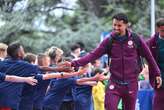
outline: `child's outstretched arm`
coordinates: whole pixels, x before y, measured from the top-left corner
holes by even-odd
[[[6,75],[5,77],[5,81],[12,82],[22,83],[26,83],[32,85],[36,85],[38,81],[35,79],[33,78],[35,77],[21,77],[13,75]]]

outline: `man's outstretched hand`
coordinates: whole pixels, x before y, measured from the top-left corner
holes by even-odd
[[[66,67],[70,67],[71,69],[71,62],[66,61],[58,64],[57,65],[57,66]]]
[[[71,66],[71,62],[65,61],[66,62],[59,63],[57,66],[57,71],[60,72],[73,72],[74,70]]]
[[[58,63],[60,64],[56,65],[56,67],[40,66],[39,67],[40,69],[44,71],[53,72],[73,72],[74,70],[71,66],[71,62],[61,62],[63,63]]]

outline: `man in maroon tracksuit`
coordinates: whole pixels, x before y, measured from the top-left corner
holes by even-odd
[[[147,42],[150,49],[153,55],[153,56],[157,63],[161,71],[162,83],[164,80],[164,18],[160,18],[157,22],[156,24],[156,28],[157,32],[150,38],[148,42]],[[164,110],[164,103],[163,105],[164,97],[164,83],[161,84],[163,85],[159,88],[155,88],[155,93],[154,97],[153,110]],[[154,78],[153,75],[151,75],[150,80],[152,85],[156,84],[155,83],[153,79]],[[153,74],[154,72],[152,70],[151,66],[149,66],[149,72]]]
[[[103,40],[98,47],[91,52],[85,56],[77,60],[75,60],[68,64],[70,67],[70,65],[75,67],[82,66],[88,63],[97,59],[103,55],[106,54],[110,55],[111,60],[110,65],[110,70],[111,76],[109,80],[109,84],[105,95],[105,106],[106,110],[117,110],[117,106],[120,99],[121,98],[122,98],[125,110],[135,110],[135,106],[137,94],[138,86],[138,75],[141,70],[141,68],[139,64],[139,60],[138,60],[140,56],[145,57],[150,66],[152,67],[155,74],[158,89],[160,87],[162,82],[161,83],[160,71],[154,59],[153,58],[151,53],[149,49],[145,43],[141,38],[139,38],[140,46],[141,49],[142,47],[142,52],[141,50],[139,55],[138,53],[139,53],[136,48],[135,43],[132,38],[131,34],[133,33],[128,30],[128,19],[126,15],[122,13],[118,13],[120,14],[117,14],[112,18],[113,22],[112,27],[113,25],[113,30],[110,35],[110,36]],[[109,49],[109,42],[111,36],[113,40],[112,42],[111,49],[110,51]]]

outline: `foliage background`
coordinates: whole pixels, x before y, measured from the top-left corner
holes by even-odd
[[[78,41],[80,41],[84,43],[87,51],[91,50],[96,47],[100,40],[100,36],[101,32],[111,30],[111,18],[115,13],[122,12],[126,13],[129,17],[132,25],[132,29],[137,32],[147,37],[150,35],[150,0],[135,0],[137,1],[129,0],[0,0],[0,41],[8,44],[15,41],[20,41],[25,47],[27,51],[36,53],[45,51],[45,49],[53,45],[57,46],[63,49],[67,53],[69,50],[69,46],[73,44]],[[164,0],[156,0],[156,18],[164,17]]]

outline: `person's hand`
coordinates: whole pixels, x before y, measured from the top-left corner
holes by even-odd
[[[160,76],[157,76],[156,78],[156,82],[157,86],[156,84],[157,88],[160,88],[162,84],[162,80]]]
[[[100,75],[98,80],[101,81],[110,79],[108,78],[110,77],[103,75],[105,74],[102,74]]]
[[[57,66],[57,71],[60,72],[73,72],[74,70],[71,66],[71,62],[65,61],[66,62],[59,63]]]
[[[58,64],[56,65],[58,66],[67,67],[71,67],[71,62],[66,61]]]
[[[97,73],[94,77],[96,81],[100,81],[104,80],[104,74]]]
[[[85,83],[89,83],[87,84],[91,86],[96,86],[98,82],[96,81],[88,81]]]
[[[78,75],[80,75],[84,74],[88,72],[88,67],[83,66],[85,67],[80,67],[78,71]]]
[[[56,69],[56,71],[61,72],[74,72],[74,69],[70,67],[61,66],[57,66]]]
[[[35,79],[33,78],[35,77],[25,77],[24,82],[33,86],[37,84],[39,82]]]

